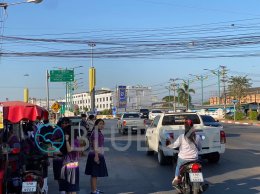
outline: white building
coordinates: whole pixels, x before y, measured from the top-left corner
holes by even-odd
[[[97,111],[103,111],[103,110],[112,108],[113,103],[112,94],[113,92],[109,90],[105,90],[101,89],[102,90],[96,90],[95,99],[95,104]],[[72,101],[74,105],[78,105],[80,111],[84,111],[84,108],[88,108],[88,110],[91,110],[91,97],[89,92],[85,92],[81,93],[73,94],[72,99]]]

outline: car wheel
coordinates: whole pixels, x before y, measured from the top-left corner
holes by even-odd
[[[217,152],[209,154],[209,156],[207,158],[210,164],[211,163],[218,163],[220,158],[220,154]]]
[[[148,140],[146,137],[146,142],[147,152],[146,152],[148,156],[154,155],[154,151],[150,149],[148,141]]]
[[[165,165],[167,163],[167,159],[164,155],[163,151],[159,148],[157,156],[159,164],[161,165]]]

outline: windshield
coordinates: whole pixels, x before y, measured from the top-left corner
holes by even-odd
[[[133,113],[131,114],[125,114],[124,113],[123,118],[139,118],[139,114]]]
[[[180,115],[165,115],[162,122],[162,125],[184,125],[185,120],[188,119],[192,120],[194,124],[200,124],[200,120],[198,116],[199,115],[194,114],[190,114],[184,115],[186,114],[182,115],[184,114]]]
[[[150,111],[147,109],[140,109],[140,113],[146,113]]]
[[[162,111],[160,110],[152,110],[152,113],[162,113]]]
[[[202,115],[201,115],[203,122],[216,122],[214,118],[210,116]]]

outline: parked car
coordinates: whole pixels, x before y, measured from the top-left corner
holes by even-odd
[[[128,113],[123,113],[119,119],[117,125],[119,133],[125,134],[129,133],[127,132],[129,131],[137,133],[139,130],[143,135],[145,132],[146,127],[145,122],[145,120],[141,118],[140,117],[138,112],[130,112]]]
[[[140,109],[139,112],[141,118],[143,118],[148,119],[149,117],[149,109]]]
[[[163,112],[160,110],[152,110],[149,114],[149,119],[152,120],[158,115],[162,114]]]
[[[164,164],[168,162],[168,159],[177,158],[178,151],[174,149],[168,148],[167,146],[174,142],[179,136],[184,133],[184,123],[186,119],[192,120],[194,124],[195,134],[200,135],[203,140],[202,143],[202,149],[198,154],[203,158],[208,159],[209,162],[213,163],[217,163],[220,158],[220,154],[224,153],[225,149],[226,137],[222,127],[217,127],[205,126],[202,119],[200,115],[196,113],[180,112],[182,113],[166,113],[156,116],[151,125],[147,128],[145,138],[146,139],[147,153],[149,155],[153,155],[156,151],[158,158],[159,164]]]
[[[222,125],[219,121],[214,119],[212,116],[208,115],[201,115],[202,120],[205,126],[220,127],[222,127]]]

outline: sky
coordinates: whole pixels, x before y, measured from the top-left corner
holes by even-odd
[[[201,0],[99,0],[92,1],[85,0],[44,0],[39,4],[26,3],[7,7],[6,11],[1,7],[1,46],[2,54],[0,60],[0,101],[11,100],[23,100],[23,89],[28,86],[30,98],[46,98],[46,70],[68,69],[75,68],[75,74],[84,73],[76,76],[80,86],[75,92],[88,91],[88,70],[91,65],[91,50],[87,43],[95,41],[96,45],[93,49],[93,63],[97,73],[97,80],[96,89],[109,88],[113,90],[119,85],[139,85],[152,87],[153,94],[161,98],[169,94],[166,87],[170,84],[168,80],[178,78],[187,80],[195,77],[188,74],[202,75],[208,78],[203,81],[204,100],[213,95],[217,95],[217,77],[203,69],[217,70],[220,65],[227,66],[227,76],[247,76],[251,78],[252,86],[258,87],[260,83],[259,47],[260,17],[259,11],[260,1],[256,0],[245,1],[241,0],[219,0],[215,1]],[[65,94],[65,84],[50,82],[50,99],[64,98]],[[200,80],[195,80],[189,86],[197,91],[193,98],[193,103],[200,103],[202,93]],[[70,57],[72,51],[88,53],[84,55]],[[62,51],[63,56],[54,55],[50,56],[50,53]],[[41,53],[40,55],[34,56],[33,52]],[[19,2],[7,0],[7,3]]]

